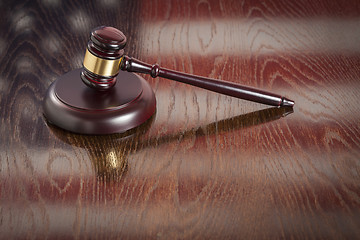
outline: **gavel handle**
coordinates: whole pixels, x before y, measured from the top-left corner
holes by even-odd
[[[230,82],[193,75],[171,70],[164,68],[159,67],[157,64],[153,65],[148,64],[131,57],[124,55],[120,64],[120,69],[126,71],[130,72],[143,73],[150,74],[153,78],[157,77],[161,77],[192,85],[198,87],[222,94],[242,99],[260,103],[269,105],[274,106],[288,106],[292,107],[294,105],[294,101],[291,100],[279,95],[254,88],[237,84]]]

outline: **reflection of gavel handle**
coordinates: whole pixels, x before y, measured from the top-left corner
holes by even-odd
[[[238,98],[256,102],[274,106],[293,106],[295,102],[279,95],[254,88],[220,80],[202,77],[175,71],[164,68],[159,67],[157,64],[153,65],[139,61],[139,60],[124,55],[120,64],[120,69],[125,70],[129,72],[133,72],[150,74],[153,78],[157,77],[161,77],[192,85],[198,87],[222,94]]]

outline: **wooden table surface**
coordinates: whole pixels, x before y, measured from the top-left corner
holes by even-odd
[[[155,1],[62,1],[58,0],[16,1],[4,0],[0,6],[0,239],[44,238],[119,239],[258,239],[279,238],[354,239],[360,236],[360,6],[359,0],[243,1],[198,0],[194,1],[161,0]],[[297,102],[292,110],[271,107],[225,96],[171,81],[142,75],[150,84],[157,96],[157,113],[146,124],[127,133],[102,136],[87,136],[70,133],[48,124],[43,116],[42,103],[47,87],[60,76],[82,65],[90,30],[98,25],[109,25],[121,29],[128,38],[126,54],[148,62],[179,71],[235,82],[283,94]]]

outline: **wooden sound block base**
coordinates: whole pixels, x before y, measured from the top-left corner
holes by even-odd
[[[155,113],[156,105],[156,100],[152,89],[148,83],[142,78],[136,74],[122,71],[117,75],[117,82],[112,89],[103,92],[92,89],[85,85],[80,78],[81,68],[67,73],[59,78],[49,87],[43,103],[44,115],[50,123],[69,131],[84,134],[108,134],[124,132],[140,125],[150,118]]]

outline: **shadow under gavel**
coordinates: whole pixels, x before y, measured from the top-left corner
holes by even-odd
[[[180,132],[159,137],[143,137],[149,129],[154,121],[154,117],[150,118],[148,121],[141,125],[124,133],[108,135],[82,135],[65,131],[55,126],[49,124],[51,131],[61,140],[70,145],[83,148],[87,150],[90,158],[95,170],[97,177],[103,180],[115,180],[120,178],[126,173],[128,166],[128,157],[132,154],[145,149],[176,141],[183,140],[197,136],[211,135],[262,124],[279,119],[293,113],[293,108],[287,107],[280,108],[275,107],[261,110],[214,122],[207,125]]]

